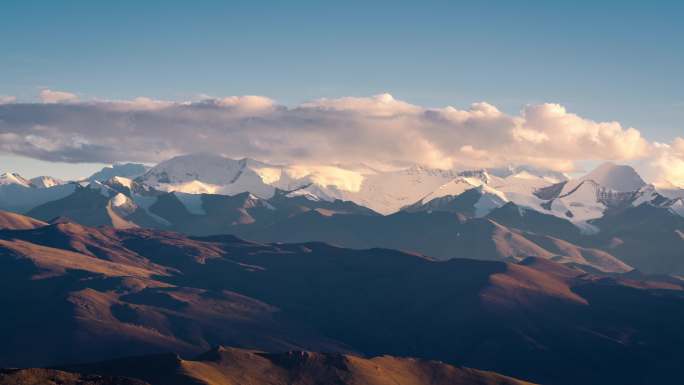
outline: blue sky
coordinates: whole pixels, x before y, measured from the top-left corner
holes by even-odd
[[[170,100],[186,100],[202,95],[265,95],[289,106],[320,97],[365,96],[389,91],[395,98],[419,105],[439,107],[449,105],[465,108],[472,102],[486,101],[513,115],[525,105],[544,102],[560,103],[581,116],[598,121],[617,120],[627,127],[636,126],[648,140],[668,141],[684,132],[684,22],[684,1],[569,1],[465,1],[366,1],[362,2],[284,1],[119,1],[113,2],[4,0],[0,14],[0,95],[15,95],[18,101],[35,101],[42,88],[74,92],[82,98],[125,99],[141,96]],[[3,169],[15,158],[2,156]]]

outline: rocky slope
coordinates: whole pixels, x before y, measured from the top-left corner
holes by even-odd
[[[516,263],[456,259],[445,261],[384,249],[352,250],[319,243],[267,244],[248,242],[229,236],[192,238],[175,233],[144,229],[91,228],[69,223],[61,223],[25,230],[0,230],[0,305],[14,315],[0,320],[0,366],[37,367],[174,351],[185,357],[199,354],[218,344],[275,352],[298,350],[415,357],[456,363],[545,384],[666,383],[682,364],[679,348],[684,341],[680,326],[684,313],[681,281],[675,278],[589,272],[538,258],[529,258]]]

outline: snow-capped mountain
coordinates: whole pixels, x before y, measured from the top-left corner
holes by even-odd
[[[646,203],[671,208],[673,212],[684,213],[681,200],[662,194],[660,190],[646,183],[631,167],[606,162],[584,176],[568,180],[564,174],[525,165],[485,170],[443,170],[414,166],[399,170],[383,171],[364,166],[276,165],[249,159],[236,160],[213,154],[190,154],[169,159],[147,170],[141,164],[123,164],[105,168],[79,184],[84,187],[100,191],[110,200],[121,193],[131,201],[124,202],[122,196],[111,202],[113,212],[124,216],[136,214],[161,223],[167,222],[149,210],[161,194],[170,193],[190,214],[205,215],[201,194],[215,194],[229,196],[247,193],[260,200],[268,200],[276,196],[319,202],[347,201],[385,215],[400,211],[450,211],[480,217],[510,202],[522,207],[567,220],[582,228],[591,230],[590,221],[600,218],[608,212],[630,205],[635,206]],[[14,172],[0,175],[0,209],[25,212],[44,203],[63,198],[74,192],[75,186],[46,176],[27,180]],[[133,174],[129,178],[120,174]]]
[[[495,171],[499,176],[487,172],[478,174],[473,171],[459,173],[462,175],[441,186],[414,203],[405,207],[404,211],[452,211],[479,216],[484,216],[490,211],[511,201],[519,206],[568,220],[585,231],[598,231],[588,222],[602,217],[608,212],[626,207],[648,204],[669,208],[674,212],[681,213],[680,206],[682,201],[662,196],[654,186],[646,184],[632,167],[605,163],[589,173],[579,178],[554,183],[552,178],[539,170],[520,168],[516,169],[517,173],[510,173],[499,170]]]
[[[683,217],[684,217],[684,198],[676,198],[678,199],[673,200],[669,207],[671,211]]]
[[[632,167],[625,165],[620,165],[610,162],[605,162],[587,174],[576,180],[568,183],[564,190],[568,191],[581,182],[590,180],[604,188],[617,192],[633,192],[638,190],[647,184],[641,177]]]
[[[140,183],[145,184],[164,191],[174,191],[193,194],[203,193],[232,195],[244,192],[250,192],[258,196],[266,198],[273,196],[276,187],[271,184],[281,179],[282,167],[269,165],[249,159],[236,160],[213,154],[191,154],[172,158],[158,164],[136,180]]]
[[[543,211],[544,200],[535,195],[535,191],[549,187],[555,179],[550,180],[548,176],[542,176],[533,174],[520,168],[516,174],[498,173],[504,177],[489,174],[489,171],[480,170],[460,171],[457,177],[442,185],[413,204],[404,208],[405,211],[443,211],[458,212],[479,217],[484,216],[493,210],[504,205],[508,202],[512,202],[522,207]]]
[[[6,172],[1,174],[0,175],[0,185],[4,186],[11,185],[17,185],[25,187],[31,187],[31,181],[24,178],[20,175],[16,173],[10,172]]]
[[[449,196],[457,196],[471,189],[485,185],[488,181],[477,178],[467,177],[458,177],[443,185],[420,200],[420,203],[428,203],[434,199]]]
[[[493,188],[487,184],[492,181],[487,173],[464,172],[463,175],[470,175],[468,176],[460,176],[441,186],[415,203],[404,208],[403,211],[410,212],[427,211],[425,212],[440,211],[455,212],[476,217],[482,217],[486,215],[494,209],[503,206],[508,200],[504,193]]]
[[[59,179],[48,176],[40,176],[33,178],[29,179],[23,178],[20,174],[11,172],[8,172],[0,174],[0,186],[7,185],[16,185],[26,187],[43,188],[47,188],[60,185],[65,184],[65,182]]]
[[[342,200],[351,201],[381,213],[387,214],[397,211],[403,206],[413,203],[448,181],[458,176],[458,172],[447,170],[437,170],[416,166],[403,170],[382,172],[368,169],[360,171],[338,166],[307,166],[303,165],[289,166],[272,165],[250,159],[234,160],[217,155],[205,154],[194,154],[176,157],[159,164],[135,180],[163,191],[173,191],[193,194],[204,193],[232,195],[244,192],[250,192],[261,198],[267,199],[273,196],[277,190],[289,191],[292,196],[302,195],[327,201]]]
[[[416,166],[400,170],[380,171],[367,167],[275,165],[249,159],[236,160],[213,154],[190,154],[176,157],[160,163],[135,180],[138,184],[160,190],[191,195],[179,195],[190,207],[194,207],[192,195],[201,193],[231,195],[248,192],[262,199],[269,199],[279,191],[285,191],[288,197],[302,196],[312,200],[331,201],[338,200],[351,201],[385,215],[410,207],[414,210],[431,210],[448,207],[453,198],[473,188],[479,188],[481,203],[476,203],[480,216],[508,202],[563,218],[583,226],[587,221],[601,217],[607,210],[636,200],[635,193],[647,184],[631,167],[605,163],[583,177],[569,180],[565,174],[525,165],[486,170],[439,170]]]
[[[49,176],[41,176],[30,179],[31,186],[38,188],[48,188],[64,184],[65,182],[59,179],[54,178]]]
[[[663,185],[662,184],[657,186],[657,192],[666,197],[671,199],[682,198],[684,199],[684,188],[675,185],[670,183]]]
[[[577,224],[585,224],[590,221],[603,217],[606,213],[643,204],[649,204],[661,207],[667,207],[675,203],[675,200],[666,197],[659,193],[655,187],[646,183],[633,168],[608,162],[601,165],[589,173],[581,177],[536,190],[534,195],[543,200],[542,208],[554,215],[566,218]]]
[[[200,154],[177,157],[163,162],[135,179],[116,175],[104,181],[93,179],[53,186],[48,178],[32,181],[15,174],[4,174],[0,192],[0,208],[24,212],[47,223],[61,217],[90,226],[108,225],[118,228],[155,228],[202,236],[221,234],[234,234],[258,241],[324,241],[354,247],[387,247],[407,249],[443,258],[456,257],[454,248],[485,258],[521,258],[531,255],[609,271],[623,271],[635,266],[658,272],[666,269],[639,256],[653,239],[662,243],[657,260],[676,261],[684,232],[684,200],[663,195],[658,188],[645,183],[630,167],[606,164],[581,177],[557,182],[553,175],[538,169],[521,167],[494,174],[488,170],[440,170],[417,166],[389,171],[353,166],[274,165],[249,159],[234,160],[215,155]],[[623,267],[615,257],[629,256]],[[645,212],[650,218],[647,224],[641,224]],[[631,230],[643,233],[637,241]],[[653,236],[644,234],[655,228]]]
[[[8,172],[0,175],[0,210],[4,210],[22,213],[26,212],[32,208],[47,202],[62,198],[72,193],[76,187],[72,184],[66,184],[56,179],[49,177],[40,177],[29,180],[16,173]]]
[[[491,175],[502,178],[506,178],[510,176],[525,174],[540,178],[549,183],[559,183],[569,179],[566,174],[559,172],[529,165],[510,165],[506,167],[494,168],[487,169],[487,172]]]
[[[330,195],[339,199],[352,201],[382,214],[390,214],[399,210],[405,206],[414,203],[458,176],[457,171],[432,169],[418,166],[414,166],[404,170],[384,172],[362,175],[362,180],[357,190],[341,189],[336,186],[324,186],[324,191]]]
[[[58,218],[65,218],[80,223],[92,226],[106,225],[121,228],[145,227],[179,231],[191,234],[204,235],[231,233],[235,231],[233,226],[253,224],[264,226],[281,218],[288,218],[311,211],[315,211],[322,215],[348,214],[379,215],[368,209],[349,202],[312,200],[302,196],[288,197],[286,193],[281,191],[268,200],[259,197],[249,192],[231,195],[209,194],[195,194],[177,191],[168,192],[158,190],[130,179],[121,177],[114,177],[104,182],[94,181],[75,184],[76,190],[66,197],[45,203],[29,211],[28,215],[48,221]]]
[[[136,163],[123,163],[119,164],[116,164],[102,168],[101,170],[93,174],[87,178],[87,181],[99,181],[101,182],[106,181],[114,177],[123,177],[132,179],[144,174],[151,167]]]
[[[68,218],[79,223],[92,226],[107,225],[118,228],[147,227],[153,227],[165,221],[161,220],[157,221],[155,216],[150,214],[144,206],[148,197],[147,202],[154,202],[154,191],[148,192],[148,190],[135,185],[129,178],[114,177],[109,180],[102,182],[95,180],[81,184],[72,183],[74,190],[68,195],[39,205],[31,209],[27,214],[32,217],[41,218],[46,221],[50,221],[56,218]]]

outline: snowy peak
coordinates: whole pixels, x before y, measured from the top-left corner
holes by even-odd
[[[488,184],[490,183],[492,178],[490,177],[489,173],[485,170],[468,170],[466,171],[461,171],[458,175],[462,177],[474,179],[479,179],[481,183]]]
[[[243,192],[251,192],[261,197],[269,198],[273,195],[275,188],[264,181],[268,178],[261,175],[258,171],[268,169],[278,176],[268,175],[277,180],[281,177],[276,167],[270,167],[263,163],[249,159],[236,160],[213,154],[189,154],[175,157],[159,164],[151,169],[143,175],[137,181],[165,191],[173,191],[197,194],[201,193],[234,195]]]
[[[109,203],[112,209],[120,215],[125,216],[123,217],[130,215],[137,210],[137,206],[135,204],[130,198],[122,193],[118,193],[110,199]]]
[[[192,154],[179,156],[160,163],[134,181],[161,191],[172,191],[191,194],[211,194],[232,195],[249,192],[263,199],[270,199],[279,189],[293,196],[304,195],[312,199],[332,202],[337,199],[354,202],[383,214],[391,214],[422,199],[424,204],[431,199],[451,195],[456,195],[484,184],[508,196],[509,192],[516,202],[526,202],[534,189],[548,185],[559,179],[565,179],[564,175],[533,167],[519,166],[502,171],[507,177],[494,176],[487,170],[444,170],[415,165],[400,170],[382,171],[363,167],[363,172],[356,167],[348,167],[337,165],[272,165],[250,159],[236,160],[213,154]]]
[[[480,178],[459,177],[441,186],[431,193],[421,199],[420,203],[428,203],[434,199],[449,196],[457,196],[471,189],[481,186],[484,182]]]
[[[672,198],[662,195],[655,186],[649,184],[643,187],[633,194],[632,206],[636,207],[645,204],[668,209],[677,215],[684,216],[684,199],[678,197]]]
[[[510,165],[507,167],[493,168],[487,169],[488,173],[494,176],[502,178],[507,178],[517,174],[522,175],[526,174],[530,176],[545,180],[548,183],[560,183],[569,179],[567,175],[563,173],[539,167],[527,165],[518,165],[516,166]]]
[[[684,217],[684,199],[682,198],[678,198],[671,202],[671,203],[669,207],[670,210],[676,214],[680,216]]]
[[[41,176],[30,179],[30,180],[23,177],[17,173],[7,172],[0,175],[0,185],[18,185],[24,187],[31,187],[43,189],[61,185],[65,184],[65,182],[61,180],[48,176]]]
[[[508,201],[505,194],[487,185],[477,175],[472,175],[473,177],[459,177],[441,186],[417,202],[402,209],[402,211],[411,212],[431,212],[436,211],[453,212],[475,217],[483,217],[493,210],[506,204]]]
[[[219,155],[209,154],[189,154],[187,155],[178,156],[162,162],[152,168],[141,177],[141,181],[148,184],[181,184],[196,181],[217,185],[229,183],[234,180],[241,168],[238,161],[226,158]]]
[[[129,196],[136,194],[148,196],[153,196],[158,195],[162,192],[157,191],[153,188],[149,186],[142,184],[128,178],[117,176],[115,176],[101,183],[111,189]]]
[[[126,163],[122,164],[115,164],[112,166],[105,167],[87,178],[88,181],[105,181],[117,176],[122,177],[130,178],[132,179],[144,174],[149,168],[149,167],[142,164],[132,163]]]
[[[635,192],[647,184],[636,171],[632,167],[625,165],[618,165],[611,162],[606,162],[599,166],[591,172],[580,178],[580,181],[591,180],[603,187],[619,192]]]
[[[49,188],[55,186],[64,184],[64,181],[48,176],[41,176],[30,179],[31,185],[37,188]]]
[[[129,188],[127,189],[132,189],[133,183],[134,183],[131,179],[123,177],[117,176],[115,176],[108,180],[108,184],[113,185],[124,187]]]
[[[0,174],[0,185],[17,185],[25,187],[31,187],[31,181],[24,178],[17,173],[9,172],[4,173]]]
[[[116,194],[117,192],[105,183],[101,182],[95,180],[95,181],[88,182],[84,187],[90,190],[97,191],[99,191],[103,196],[108,198]]]
[[[545,201],[541,206],[551,214],[561,217],[565,217],[575,223],[585,222],[603,217],[609,211],[619,210],[631,206],[638,206],[645,203],[661,206],[670,204],[669,200],[657,192],[654,186],[646,184],[636,171],[632,167],[608,162],[601,165],[589,173],[579,178],[536,190],[534,194],[538,198]]]

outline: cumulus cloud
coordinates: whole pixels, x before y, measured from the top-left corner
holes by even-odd
[[[652,162],[652,168],[665,178],[664,167],[655,165],[684,159],[684,138],[667,145],[649,143],[636,128],[625,127],[617,122],[599,122],[576,115],[557,104],[526,105],[519,114],[508,115],[487,102],[475,103],[464,109],[454,107],[428,108],[397,100],[390,94],[315,100],[295,106],[283,106],[263,96],[234,96],[187,102],[177,102],[138,98],[127,101],[76,101],[76,95],[44,89],[43,103],[16,103],[0,105],[0,150],[41,159],[73,162],[158,161],[183,153],[214,152],[233,157],[251,157],[271,162],[309,165],[364,164],[380,167],[416,163],[438,168],[494,167],[514,163],[542,166],[561,171],[572,171],[577,161],[600,160]],[[676,163],[669,175],[676,179],[683,166]]]
[[[641,172],[650,180],[660,187],[667,188],[675,187],[684,188],[684,138],[675,138],[672,143],[668,144],[662,143],[654,143],[652,154],[647,158],[639,162],[638,167]]]
[[[16,97],[12,96],[0,95],[0,104],[6,104],[13,103],[16,101]]]
[[[305,103],[300,107],[305,108],[316,109],[322,111],[344,111],[377,117],[390,117],[404,115],[416,114],[421,112],[421,108],[402,101],[396,100],[390,93],[384,93],[369,97],[344,97],[336,99],[330,99],[324,98],[311,102]]]
[[[676,154],[681,157],[684,158],[684,138],[678,137],[673,141],[673,143],[672,147],[675,153]]]
[[[40,93],[41,100],[45,103],[55,103],[72,102],[78,100],[77,95],[68,92],[60,91],[56,91],[48,89],[43,89]]]

